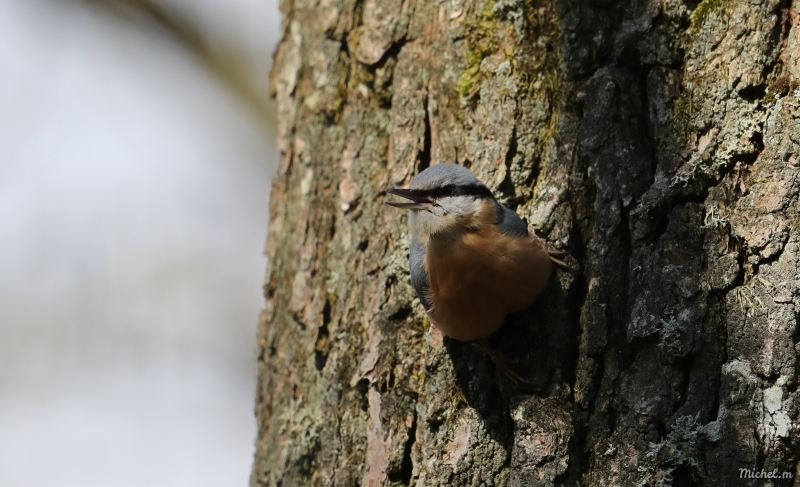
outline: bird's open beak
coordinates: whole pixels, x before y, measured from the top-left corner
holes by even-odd
[[[429,209],[432,202],[429,197],[419,194],[417,191],[409,189],[393,188],[387,190],[387,193],[411,200],[411,202],[394,202],[388,201],[384,203],[393,207],[404,209],[419,210],[424,210]]]

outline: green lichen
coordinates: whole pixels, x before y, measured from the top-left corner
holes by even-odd
[[[541,0],[528,0],[525,4],[526,37],[530,47],[518,57],[515,63],[517,70],[524,75],[528,96],[538,96],[547,101],[551,114],[537,145],[537,152],[542,154],[546,145],[558,133],[559,123],[559,103],[566,97],[568,89],[561,66],[562,62],[559,39],[562,35],[561,25],[552,5],[546,4]]]
[[[672,127],[677,134],[683,137],[689,133],[693,110],[693,94],[692,90],[685,90],[673,103],[673,115],[672,119],[673,123]]]
[[[526,34],[530,47],[525,54],[525,63],[523,72],[530,74],[529,93],[543,89],[548,98],[563,96],[564,80],[561,65],[561,55],[559,47],[559,40],[562,36],[561,27],[558,17],[551,6],[544,5],[541,0],[532,0],[525,3]]]
[[[465,55],[467,66],[460,76],[456,88],[459,94],[467,99],[475,96],[479,90],[482,82],[488,75],[481,71],[481,65],[484,59],[498,51],[500,44],[497,34],[499,20],[494,11],[495,0],[488,0],[476,17],[468,19],[465,23],[464,29],[468,46]]]
[[[765,105],[774,105],[780,98],[796,91],[800,85],[797,81],[792,80],[788,75],[781,75],[776,77],[768,84],[768,88],[763,100]]]
[[[464,36],[467,42],[465,57],[467,66],[460,75],[456,90],[464,98],[471,99],[479,92],[482,82],[493,74],[481,69],[484,60],[490,56],[500,53],[503,61],[510,60],[518,79],[529,95],[538,93],[552,101],[563,97],[565,85],[561,65],[559,42],[561,35],[561,26],[551,4],[538,0],[525,0],[515,7],[518,11],[509,12],[499,7],[495,0],[488,0],[475,16],[467,19],[464,24]]]
[[[708,15],[721,9],[723,4],[723,0],[703,0],[694,10],[689,16],[690,24],[689,32],[692,33],[696,32],[703,24]]]

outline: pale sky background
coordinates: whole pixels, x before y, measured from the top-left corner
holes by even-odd
[[[254,109],[199,58],[146,16],[122,13],[92,0],[0,0],[0,487],[246,486],[254,450],[255,333],[258,313],[263,305],[261,287],[266,263],[262,251],[266,233],[268,189],[276,159],[273,138],[263,110]],[[213,53],[238,59],[257,94],[265,96],[270,58],[280,32],[276,0],[160,0],[200,31]]]

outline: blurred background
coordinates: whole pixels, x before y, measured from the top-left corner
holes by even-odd
[[[267,91],[271,54],[281,33],[277,0],[0,0],[0,487],[49,486],[247,486],[254,446],[255,339],[257,316],[263,302],[261,287],[266,263],[262,253],[267,226],[267,195],[276,160],[273,114]]]

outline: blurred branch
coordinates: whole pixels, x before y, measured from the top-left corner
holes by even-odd
[[[88,3],[108,8],[118,15],[130,17],[134,14],[140,14],[152,21],[171,35],[182,45],[201,59],[216,76],[250,108],[254,111],[269,133],[275,136],[275,111],[273,102],[262,93],[266,94],[266,89],[260,93],[252,78],[248,74],[245,64],[221,50],[213,50],[199,28],[178,13],[153,0],[82,0]]]

